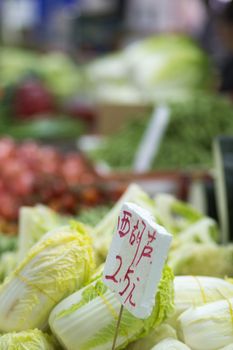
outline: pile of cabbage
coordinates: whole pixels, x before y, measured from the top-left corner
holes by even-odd
[[[173,242],[155,296],[155,303],[151,316],[144,320],[136,318],[124,309],[116,345],[116,350],[154,350],[171,349],[216,350],[233,348],[233,286],[231,278],[233,271],[232,259],[233,249],[231,245],[223,246],[218,245],[219,235],[217,224],[212,219],[205,217],[195,209],[167,194],[161,194],[152,199],[137,185],[132,184],[109,212],[93,227],[74,218],[62,218],[50,209],[40,205],[30,208],[22,208],[20,214],[18,249],[11,252],[13,264],[7,271],[6,276],[0,287],[0,350],[53,350],[57,349],[78,350],[107,350],[111,349],[119,311],[120,305],[114,294],[102,283],[102,271],[120,208],[125,201],[130,201],[150,211],[156,221],[173,234]]]
[[[104,101],[124,103],[149,103],[161,100],[182,99],[197,91],[211,90],[214,86],[214,80],[213,67],[206,53],[199,47],[197,43],[190,38],[181,35],[173,34],[152,36],[129,45],[124,49],[116,53],[98,59],[90,63],[86,68],[86,77],[90,88],[95,97],[99,100]]]
[[[1,48],[1,84],[5,86],[16,82],[27,74],[33,73],[41,77],[48,89],[52,91],[58,97],[63,98],[78,93],[83,94],[83,89],[97,100],[124,103],[148,103],[171,98],[181,99],[195,91],[209,90],[213,88],[215,79],[211,62],[205,52],[190,38],[176,34],[152,36],[129,45],[118,52],[96,59],[82,67],[74,65],[72,61],[65,55],[57,52],[39,55],[33,52],[12,48]]]

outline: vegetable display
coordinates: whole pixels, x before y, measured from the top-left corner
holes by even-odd
[[[68,140],[78,138],[87,128],[91,127],[91,121],[87,120],[80,108],[73,113],[66,107],[70,100],[79,93],[83,83],[83,75],[78,65],[76,65],[69,56],[62,52],[38,53],[16,48],[3,47],[1,50],[1,57],[0,68],[1,72],[0,89],[0,116],[1,120],[0,131],[0,135],[4,136],[7,135],[19,139],[33,138],[39,140]]]
[[[168,338],[163,340],[150,350],[153,350],[187,350],[191,350],[190,348],[183,343],[175,339],[172,339]]]
[[[196,226],[197,223],[202,219],[203,219],[203,215],[198,211],[190,205],[181,201],[177,199],[173,196],[168,194],[157,194],[154,200],[155,200],[154,207],[155,205],[156,216],[159,220],[163,226],[164,226],[174,234],[180,234],[180,238],[181,233]],[[193,235],[189,232],[184,234],[188,236],[188,237],[193,239]],[[217,231],[212,238],[217,240]],[[217,224],[213,221],[214,222],[213,226]],[[196,232],[200,231],[197,228]]]
[[[112,208],[104,208],[84,214],[85,224],[68,217],[63,217],[44,206],[26,207],[21,208],[18,245],[15,238],[11,243],[11,237],[4,237],[7,241],[0,257],[0,278],[5,279],[0,287],[0,349],[60,350],[109,350],[112,345],[120,305],[114,294],[104,284],[102,280],[103,266],[121,205],[126,201],[130,201],[150,211],[157,222],[173,234],[173,241],[155,298],[155,305],[151,314],[146,320],[136,318],[124,309],[117,340],[116,350],[161,350],[165,349],[196,350],[231,350],[233,343],[232,318],[233,312],[233,285],[232,244],[222,246],[217,243],[220,235],[217,224],[211,219],[204,216],[189,205],[167,194],[160,194],[152,199],[139,186],[132,184]],[[190,258],[186,257],[192,250],[196,252]],[[184,277],[177,275],[177,271],[185,273]],[[202,261],[198,252],[203,254]],[[211,248],[214,254],[210,254]]]
[[[100,279],[89,286],[77,292],[61,302],[53,311],[50,316],[50,325],[52,330],[64,346],[71,350],[79,349],[84,350],[98,349],[107,350],[111,347],[116,325],[116,321],[120,308],[120,304],[113,292],[109,291]],[[173,308],[173,275],[169,267],[165,267],[163,273],[156,296],[156,303],[151,315],[145,320],[139,319],[134,317],[125,309],[123,312],[117,343],[117,349],[124,349],[126,345],[134,340],[146,335],[150,330],[163,322],[169,315]],[[95,327],[90,327],[90,323],[92,318],[96,320]]]
[[[138,340],[130,344],[127,348],[127,350],[141,350],[143,347],[143,350],[151,350],[154,345],[167,338],[177,339],[177,337],[176,330],[170,325],[166,321],[161,324],[161,325],[157,327],[152,329],[145,337]]]
[[[0,228],[0,281],[0,350],[109,350],[112,346],[120,308],[120,304],[114,293],[103,283],[102,272],[120,210],[124,202],[131,202],[149,211],[157,223],[172,234],[173,240],[156,294],[152,314],[146,319],[136,318],[124,308],[117,338],[115,350],[233,350],[233,244],[220,245],[221,232],[215,220],[205,216],[190,205],[167,194],[159,194],[153,199],[136,184],[131,184],[117,202],[94,209],[88,209],[97,203],[105,204],[104,185],[96,184],[97,174],[85,159],[77,152],[62,153],[52,146],[43,146],[31,141],[18,143],[29,136],[36,139],[53,141],[74,139],[83,132],[83,123],[79,120],[80,106],[79,97],[99,103],[139,104],[145,106],[166,103],[171,111],[170,119],[156,157],[152,163],[152,169],[174,170],[179,168],[187,170],[211,168],[212,162],[212,142],[217,134],[233,134],[233,109],[230,100],[213,95],[216,79],[212,64],[207,56],[195,41],[178,34],[153,36],[129,45],[118,52],[95,60],[81,68],[63,53],[40,54],[19,49],[1,48],[0,69],[0,135],[10,134],[17,142],[7,137],[0,139],[0,219],[16,226],[19,218],[18,236],[4,235],[4,229]],[[137,151],[151,116],[143,114],[140,120],[131,120],[119,133],[105,139],[100,147],[89,155],[96,162],[105,162],[111,169],[132,170]],[[83,102],[83,120],[93,126],[96,112]],[[69,111],[71,118],[62,115]]]
[[[189,308],[198,306],[213,302],[222,299],[223,297],[227,299],[232,297],[233,293],[233,284],[220,278],[209,277],[199,276],[176,276],[174,280],[175,300],[175,310],[176,316],[180,315],[184,311]]]
[[[94,227],[95,226],[106,216],[109,211],[111,207],[112,206],[104,205],[98,205],[98,206],[91,208],[87,209],[89,210],[84,209],[79,212],[77,219],[87,225],[90,226]]]
[[[233,343],[232,322],[232,307],[233,299],[227,299],[226,299],[189,309],[182,314],[179,319],[181,335],[187,345],[191,347],[194,350],[202,350],[204,345],[205,350],[216,350]]]
[[[74,192],[73,187],[82,184],[90,185],[95,181],[96,177],[94,172],[78,152],[74,152],[62,153],[52,146],[42,146],[37,143],[30,141],[18,144],[9,138],[0,139],[0,217],[5,219],[11,222],[17,220],[19,208],[23,205],[32,205],[38,203],[44,203],[59,211],[69,213],[76,213],[77,209],[77,204],[81,199],[86,204],[90,203],[90,200],[85,200],[85,189],[79,193]],[[98,195],[91,199],[94,203],[98,199]]]
[[[24,259],[2,284],[0,291],[0,330],[7,332],[25,330],[32,328],[38,328],[43,329],[47,324],[49,314],[53,307],[61,300],[85,284],[88,280],[94,267],[93,262],[93,253],[90,241],[86,232],[81,224],[73,224],[72,227],[62,227],[46,234],[37,244],[33,246]]]
[[[29,73],[33,73],[39,76],[42,80],[47,88],[53,92],[57,97],[62,98],[71,94],[79,89],[81,80],[81,74],[79,68],[73,64],[69,57],[62,53],[37,54],[29,51],[12,48],[1,48],[1,84],[6,85],[10,83],[16,83],[22,77]]]
[[[84,125],[92,131],[95,124],[96,110],[91,107],[93,103],[112,102],[121,104],[146,104],[153,105],[160,101],[181,100],[197,92],[212,91],[215,85],[215,74],[211,62],[206,54],[195,41],[183,35],[172,34],[152,36],[129,45],[114,54],[95,59],[91,62],[81,66],[65,53],[57,52],[38,53],[26,50],[7,47],[1,48],[1,60],[0,65],[1,73],[0,88],[3,92],[0,97],[0,117],[5,122],[0,124],[0,135],[8,135],[21,139],[32,137],[39,139],[54,139],[79,137]],[[86,100],[92,103],[85,109]],[[76,105],[71,102],[75,100],[82,102]]]
[[[16,333],[10,333],[0,336],[0,346],[1,350],[52,350],[56,350],[60,348],[56,341],[51,337],[47,334],[37,329],[29,330]]]
[[[178,169],[209,168],[212,164],[212,144],[213,140],[217,135],[222,134],[229,135],[233,133],[233,112],[232,103],[226,99],[217,95],[193,94],[192,96],[179,102],[174,103],[170,103],[171,113],[170,121],[159,149],[157,157],[153,160],[152,169]],[[112,169],[127,170],[132,169],[136,153],[149,120],[149,116],[142,115],[141,119],[137,120],[132,120],[122,127],[122,130],[106,139],[100,147],[90,153],[91,158],[96,161],[105,161]]]
[[[40,119],[29,121],[20,122],[16,122],[11,126],[8,127],[6,131],[4,128],[1,132],[1,128],[0,130],[1,134],[5,134],[9,135],[17,140],[23,140],[29,138],[37,139],[42,140],[64,140],[75,139],[79,137],[84,131],[84,126],[78,121],[73,120],[65,116],[59,116],[59,115],[54,118],[48,118],[44,117]]]
[[[33,207],[21,207],[19,217],[19,243],[18,256],[19,260],[22,260],[29,249],[40,240],[45,233],[54,229],[60,225],[64,224],[66,220],[51,209],[43,205],[37,205]]]
[[[173,270],[176,275],[180,274],[181,275],[191,274],[195,275],[200,274],[205,276],[210,274],[217,277],[232,276],[233,270],[232,260],[233,258],[233,245],[229,244],[225,246],[221,246],[214,243],[215,242],[200,244],[195,242],[191,242],[180,246],[175,250],[171,252],[169,259],[169,263]]]
[[[211,90],[214,80],[214,76],[212,66],[207,56],[195,42],[185,36],[179,35],[156,35],[134,43],[129,45],[120,52],[98,59],[91,63],[86,69],[86,74],[95,97],[101,101],[105,101],[125,103],[141,103],[178,98],[181,99],[196,91]]]
[[[182,98],[195,91],[202,90],[208,90],[212,88],[215,80],[212,64],[204,51],[190,38],[180,35],[171,34],[152,36],[129,45],[120,51],[94,60],[90,63],[85,65],[82,69],[67,56],[60,52],[51,52],[42,54],[14,48],[1,48],[1,82],[3,86],[17,82],[21,78],[29,73],[38,76],[49,90],[57,97],[61,99],[81,91],[84,85],[88,93],[101,100],[107,100],[121,102],[153,102],[157,100],[177,97]]]

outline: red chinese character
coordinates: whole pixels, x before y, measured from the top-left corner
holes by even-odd
[[[118,283],[118,279],[117,281],[116,277],[120,270],[122,265],[122,257],[118,255],[116,256],[116,260],[120,260],[118,261],[120,262],[118,267],[116,271],[113,275],[105,275],[105,277],[107,280],[111,280],[115,283]]]
[[[145,257],[151,258],[151,255],[153,251],[153,247],[152,247],[148,245],[146,245],[143,249],[143,250],[136,264],[136,266],[137,266],[142,258]]]
[[[127,281],[126,287],[120,292],[119,293],[120,296],[123,296],[125,292],[126,292],[130,285],[130,279],[129,275],[134,273],[134,270],[130,268],[132,267],[130,266],[127,271],[124,277],[124,281]]]
[[[132,246],[133,245],[136,239],[135,231],[138,230],[139,220],[138,220],[136,224],[137,225],[134,225],[133,229],[130,236],[129,242]]]
[[[143,235],[145,231],[146,225],[144,221],[142,219],[141,223],[142,223],[143,228],[142,230],[138,232],[137,237],[137,245],[138,243],[135,254],[134,253],[134,257],[130,265],[130,267],[133,266],[134,263],[137,257],[137,256],[140,246]]]
[[[155,232],[157,231],[153,231],[152,234],[148,231],[148,244],[154,242],[152,241],[156,240],[157,233]]]
[[[136,303],[132,300],[133,292],[136,286],[135,287],[135,283],[134,282],[131,290],[129,294],[125,300],[124,303],[125,305],[127,302],[128,300],[131,306],[132,305],[134,308],[136,305]]]
[[[129,233],[130,229],[130,219],[132,216],[133,215],[129,212],[124,210],[123,213],[123,217],[121,219],[120,224],[118,220],[118,230],[120,237],[123,237]]]
[[[142,237],[145,231],[146,227],[146,225],[144,221],[142,219],[141,224],[143,227],[143,229],[142,230],[138,232],[137,237],[137,243],[140,244],[142,239]]]

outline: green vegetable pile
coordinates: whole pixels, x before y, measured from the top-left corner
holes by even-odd
[[[6,47],[1,48],[1,60],[0,64],[1,74],[0,86],[6,86],[17,83],[21,78],[30,73],[38,75],[43,81],[46,87],[50,90],[59,98],[63,98],[69,96],[81,88],[82,80],[82,74],[77,66],[63,53],[53,52],[44,54],[40,54],[33,52],[16,48]]]
[[[30,208],[25,206],[20,212],[19,249],[9,243],[5,245],[5,249],[15,249],[11,251],[6,250],[3,254],[14,254],[14,264],[8,271],[4,270],[6,277],[0,287],[0,350],[56,350],[60,349],[73,350],[109,350],[112,346],[120,304],[114,293],[105,286],[102,280],[103,267],[121,206],[125,202],[130,201],[149,211],[158,223],[166,228],[173,236],[173,242],[157,289],[153,311],[147,319],[137,319],[124,309],[117,339],[116,350],[192,350],[230,350],[233,343],[232,320],[233,296],[233,284],[231,278],[223,280],[223,276],[233,277],[233,248],[231,244],[224,246],[218,245],[219,231],[216,222],[210,218],[204,216],[194,208],[167,194],[159,194],[152,200],[138,185],[132,184],[114,206],[109,210],[103,207],[80,216],[87,223],[62,218],[50,209],[40,205]]]
[[[161,101],[177,98],[181,99],[197,91],[209,91],[213,89],[215,79],[211,62],[205,52],[191,38],[181,35],[169,34],[171,35],[155,35],[129,45],[123,50],[96,60],[86,67],[86,75],[92,92],[97,99],[101,101],[105,101],[125,103],[137,103]]]
[[[83,209],[79,214],[77,218],[77,220],[82,222],[87,225],[90,226],[94,227],[95,226],[99,223],[100,219],[101,221],[109,211],[110,210],[110,206],[106,205],[99,205],[99,206],[92,208],[87,209]]]
[[[83,94],[83,88],[98,100],[123,102],[151,102],[177,97],[182,98],[195,91],[209,91],[214,86],[215,76],[211,62],[205,52],[190,38],[183,35],[171,34],[169,35],[155,35],[129,45],[125,48],[115,53],[94,60],[81,69],[74,64],[67,56],[59,52],[54,52],[43,54],[7,47],[1,49],[1,78],[0,85],[5,86],[16,83],[25,74],[32,73],[38,75],[43,81],[45,85],[57,97],[64,98],[78,92]]]
[[[157,157],[153,160],[152,169],[184,169],[209,168],[212,164],[212,143],[214,138],[218,135],[222,134],[229,135],[233,135],[233,109],[232,103],[223,97],[212,95],[197,95],[180,102],[170,104],[171,112],[171,118],[167,130],[161,143]],[[120,132],[110,137],[104,142],[102,146],[91,153],[90,157],[96,161],[105,161],[112,169],[127,170],[132,169],[135,155],[149,120],[148,116],[142,115],[141,120],[133,120],[124,126]]]
[[[32,330],[24,331],[16,333],[10,333],[3,335],[0,339],[0,346],[1,350],[10,350],[8,349],[15,350],[49,350],[60,349],[59,345],[54,338],[43,332],[37,329]]]
[[[66,140],[73,139],[77,138],[85,132],[85,128],[82,122],[78,120],[75,120],[69,117],[63,116],[57,116],[56,119],[46,118],[25,122],[16,122],[12,125],[9,125],[6,130],[6,124],[0,128],[0,133],[4,135],[6,133],[16,140],[24,140],[25,138],[29,138],[43,140],[47,140],[51,141],[55,140]]]

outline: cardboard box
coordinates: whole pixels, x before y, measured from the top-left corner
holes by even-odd
[[[136,105],[104,104],[99,104],[97,107],[97,121],[96,130],[98,134],[105,135],[110,135],[115,133],[121,129],[121,128],[127,121],[135,119],[139,119],[144,116],[149,115],[152,111],[152,106],[148,105],[144,105],[140,104]]]

